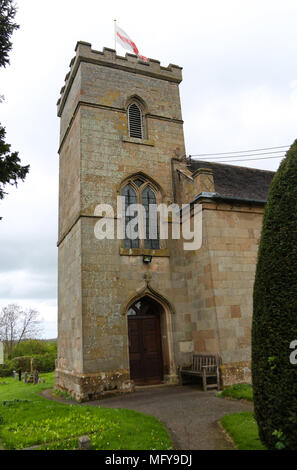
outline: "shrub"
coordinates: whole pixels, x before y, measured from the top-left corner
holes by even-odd
[[[55,370],[56,352],[49,353],[37,355],[17,357],[9,361],[7,361],[2,365],[0,365],[0,377],[7,377],[12,375],[13,370],[17,371],[21,368],[22,372],[30,372],[31,368],[31,359],[33,356],[33,369],[36,369],[40,372],[51,372]]]
[[[4,364],[0,364],[0,377],[9,377],[11,376],[13,371],[15,368],[15,367],[12,362],[13,361],[5,361],[5,363]]]
[[[269,449],[283,448],[292,449],[297,449],[297,366],[290,364],[290,343],[297,338],[297,182],[297,139],[288,152],[272,182],[263,220],[263,227],[259,250],[254,290],[254,308],[252,330],[252,372],[254,392],[255,415],[259,428],[259,434],[262,441]]]
[[[41,372],[51,372],[55,370],[56,353],[45,353],[47,354],[38,355],[34,355],[33,358],[33,364],[36,369]]]
[[[56,341],[46,341],[30,339],[31,340],[25,340],[20,342],[13,350],[12,354],[12,358],[23,356],[29,356],[50,353],[57,353],[57,345]]]
[[[21,372],[30,371],[31,365],[31,356],[22,356],[20,357],[16,357],[11,360],[11,362],[13,365],[14,370],[18,371],[20,369],[23,371]]]

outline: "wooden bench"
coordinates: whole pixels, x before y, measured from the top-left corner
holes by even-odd
[[[192,365],[188,367],[184,367],[180,369],[180,375],[181,383],[184,384],[183,378],[187,376],[202,377],[203,388],[204,392],[211,388],[216,388],[220,391],[220,370],[221,360],[219,355],[204,354],[194,354],[192,358]],[[216,378],[216,383],[211,384],[207,383],[208,378]]]

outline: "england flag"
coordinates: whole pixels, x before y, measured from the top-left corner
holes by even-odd
[[[136,55],[141,59],[145,61],[149,60],[145,57],[139,54],[139,51],[136,45],[124,31],[115,24],[115,29],[116,39],[119,44],[124,48],[129,51],[134,53]]]

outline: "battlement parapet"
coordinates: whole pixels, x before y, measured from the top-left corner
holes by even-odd
[[[69,91],[81,62],[90,63],[118,69],[134,73],[172,82],[179,84],[182,80],[182,68],[174,64],[170,64],[166,67],[161,66],[160,61],[149,58],[147,62],[143,60],[134,54],[126,53],[125,57],[117,55],[115,50],[105,47],[100,51],[93,50],[90,43],[79,41],[75,47],[76,55],[72,59],[69,65],[70,69],[65,78],[65,83],[60,92],[61,95],[57,103],[58,109],[58,116],[61,116]]]

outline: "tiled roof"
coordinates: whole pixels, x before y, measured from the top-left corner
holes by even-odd
[[[267,200],[270,185],[275,173],[276,172],[270,171],[236,166],[218,163],[209,162],[197,160],[192,160],[189,169],[193,172],[200,168],[209,168],[213,170],[215,188],[215,192],[223,196],[253,200]]]

